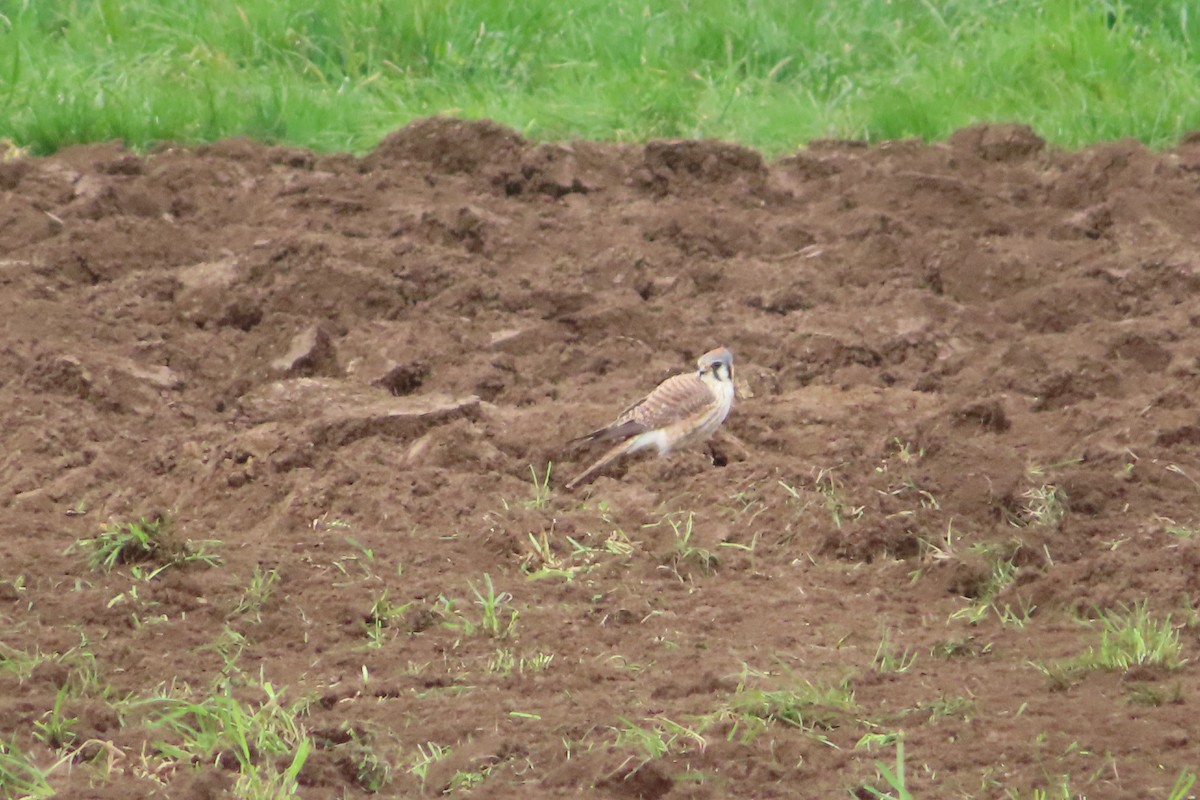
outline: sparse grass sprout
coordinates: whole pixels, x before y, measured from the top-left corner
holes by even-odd
[[[485,573],[483,592],[471,582],[467,582],[476,598],[475,602],[481,609],[479,627],[488,635],[496,639],[506,639],[514,636],[519,612],[515,609],[508,607],[514,598],[507,592],[497,592],[490,575]]]

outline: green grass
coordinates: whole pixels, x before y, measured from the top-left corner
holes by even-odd
[[[403,603],[398,605],[390,600],[386,589],[376,597],[364,622],[364,627],[368,641],[368,647],[375,648],[381,648],[387,641],[386,629],[396,620],[401,619],[413,603]]]
[[[1183,657],[1179,629],[1173,624],[1170,614],[1160,620],[1149,613],[1146,601],[1103,611],[1098,619],[1100,629],[1097,643],[1078,656],[1053,662],[1030,662],[1032,666],[1044,675],[1053,689],[1062,690],[1072,688],[1088,670],[1124,672],[1139,666],[1160,668],[1170,671],[1180,670],[1188,661]],[[1130,687],[1130,701],[1145,705],[1158,705],[1173,701],[1174,694],[1135,685]]]
[[[350,740],[349,745],[350,751],[349,760],[353,767],[356,784],[369,794],[377,793],[392,780],[394,766],[388,759],[376,751],[368,737],[361,735],[352,727],[346,727]]]
[[[63,686],[58,690],[53,706],[41,719],[34,722],[34,737],[56,750],[60,750],[72,744],[77,737],[75,727],[78,722],[78,718],[70,717],[63,711],[69,696],[69,687]]]
[[[120,565],[134,565],[139,562],[154,562],[157,566],[147,571],[135,566],[131,567],[131,573],[140,580],[151,580],[167,568],[192,563],[201,563],[210,567],[218,565],[221,559],[208,551],[208,547],[218,543],[212,540],[179,543],[170,536],[166,522],[158,518],[149,520],[143,517],[135,522],[115,522],[107,524],[96,537],[77,540],[68,550],[81,549],[86,551],[89,568],[96,570],[109,571]]]
[[[707,136],[741,141],[777,154],[819,136],[939,138],[974,120],[1023,120],[1057,144],[1074,145],[1129,135],[1159,146],[1200,125],[1200,4],[1193,0],[1060,0],[924,0],[920,2],[804,0],[694,0],[690,2],[442,0],[384,3],[373,0],[248,0],[237,3],[163,3],[152,0],[0,0],[0,135],[45,154],[69,143],[120,138],[140,148],[159,140],[205,141],[236,134],[330,150],[363,151],[408,120],[435,113],[494,118],[536,138],[643,139],[666,136]]]
[[[263,606],[270,598],[280,578],[278,570],[274,568],[264,572],[260,565],[256,565],[248,585],[234,609],[233,614],[245,614],[257,622],[261,622],[261,614]]]
[[[479,627],[489,636],[496,639],[506,639],[514,636],[519,613],[516,609],[506,608],[514,599],[509,592],[497,592],[489,574],[484,573],[484,587],[482,591],[468,580],[469,585],[476,599],[475,604],[481,607]]]
[[[428,769],[430,765],[447,757],[450,753],[450,748],[439,745],[431,741],[417,747],[417,755],[411,759],[411,763],[407,771],[418,779],[424,789]]]
[[[468,579],[468,584],[475,599],[473,604],[479,607],[479,614],[477,618],[466,610],[467,603],[440,595],[431,611],[440,619],[440,625],[459,634],[463,638],[470,638],[478,633],[498,640],[515,639],[519,611],[511,607],[514,597],[507,591],[497,591],[489,574],[485,573],[482,589]]]
[[[550,481],[552,466],[552,462],[547,462],[543,475],[539,476],[538,471],[530,464],[530,470],[532,478],[533,490],[531,497],[525,501],[526,508],[533,510],[544,510],[549,507],[551,495]]]
[[[1142,602],[1121,610],[1107,610],[1100,618],[1101,627],[1099,644],[1091,650],[1093,662],[1100,668],[1123,672],[1134,666],[1154,666],[1173,670],[1181,668],[1186,661],[1182,656],[1179,632],[1172,623],[1170,615],[1161,620],[1156,619],[1148,612],[1146,603]]]
[[[855,720],[859,708],[848,680],[843,680],[836,685],[815,683],[786,674],[779,679],[744,665],[739,684],[724,708],[716,714],[734,722],[727,735],[728,739],[740,738],[745,743],[759,736],[766,725],[777,724],[814,734],[819,741],[824,741],[823,732]]]
[[[885,627],[882,633],[881,640],[872,659],[872,668],[876,671],[882,673],[904,673],[909,671],[915,663],[917,656],[906,647],[902,651],[890,642],[890,631]]]
[[[774,690],[743,688],[736,692],[730,705],[733,711],[770,723],[777,723],[790,726],[803,730],[832,729],[848,714],[856,709],[853,693],[845,682],[837,686],[820,686],[806,682],[791,688],[782,688]]]
[[[133,708],[143,711],[148,728],[165,732],[167,739],[156,742],[153,752],[167,764],[184,766],[199,762],[213,762],[239,771],[234,796],[266,799],[295,797],[299,773],[315,745],[299,718],[307,713],[307,699],[290,704],[283,703],[284,691],[261,679],[256,687],[263,693],[263,699],[256,704],[244,702],[234,697],[229,686],[200,700],[171,690],[160,696],[135,702]]]
[[[694,514],[689,511],[684,519],[681,511],[665,516],[658,521],[642,525],[645,529],[655,528],[666,522],[672,529],[672,548],[666,560],[666,566],[680,581],[693,569],[705,576],[710,576],[716,572],[719,562],[717,555],[710,550],[694,543],[695,521]]]
[[[860,740],[859,747],[871,741],[877,741],[881,744],[894,744],[896,752],[894,769],[879,761],[875,762],[876,770],[887,784],[895,793],[886,793],[871,786],[863,787],[869,796],[881,800],[914,800],[914,795],[907,789],[906,772],[906,762],[903,733],[867,736]]]
[[[544,672],[551,666],[555,657],[553,653],[537,652],[527,656],[523,655],[518,657],[511,649],[497,648],[493,656],[489,659],[487,667],[489,671],[504,676],[517,672],[523,675]]]
[[[148,520],[143,517],[138,522],[112,523],[105,526],[99,535],[93,538],[80,540],[77,544],[88,552],[88,565],[93,569],[111,570],[117,565],[152,559],[164,550],[163,539],[164,527],[161,520]]]
[[[1019,597],[1016,608],[1010,603],[998,601],[998,597],[1016,581],[1017,567],[1015,561],[1018,546],[1016,542],[1002,543],[977,543],[968,548],[984,560],[989,568],[989,573],[975,588],[975,595],[969,604],[951,613],[950,619],[965,619],[970,625],[977,625],[992,614],[1005,626],[1023,627],[1029,623],[1036,608]],[[942,552],[942,557],[953,557],[953,548],[948,533],[946,550]]]
[[[45,652],[37,645],[33,651],[15,649],[0,641],[0,674],[8,673],[16,677],[19,683],[23,683],[31,677],[38,666],[47,663],[60,665],[67,669],[66,685],[81,694],[96,691],[99,687],[99,677],[95,657],[85,636],[81,635],[81,643],[63,652]]]
[[[54,796],[55,792],[46,779],[48,771],[41,770],[17,745],[15,741],[7,743],[0,741],[0,792],[4,797],[49,798]]]
[[[662,716],[646,720],[646,725],[638,725],[626,718],[620,718],[621,727],[617,729],[613,747],[631,753],[622,767],[634,766],[629,772],[634,772],[649,763],[690,747],[703,750],[706,744],[701,732]]]

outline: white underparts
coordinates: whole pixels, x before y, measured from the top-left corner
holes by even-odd
[[[673,443],[672,439],[667,428],[661,428],[641,433],[634,437],[630,444],[628,452],[633,452],[652,447],[657,448],[659,455],[664,455],[670,451]]]

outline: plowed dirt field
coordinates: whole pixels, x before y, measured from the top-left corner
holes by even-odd
[[[295,773],[304,799],[447,793],[491,797],[870,797],[903,741],[909,789],[918,797],[1165,798],[1183,769],[1200,767],[1200,415],[1200,139],[1159,154],[1127,141],[1060,153],[1022,127],[972,127],[939,144],[822,142],[775,162],[722,142],[534,144],[491,124],[431,119],[402,128],[363,159],[233,141],[136,155],[110,144],[0,163],[0,736],[44,770],[61,797],[223,797]],[[564,446],[719,344],[734,351],[740,397],[711,447],[623,462],[575,493],[561,488],[595,453]],[[95,567],[92,539],[141,518],[164,538],[146,561]],[[1143,612],[1180,651],[1157,664],[1151,651],[1106,664],[1124,620]],[[252,715],[246,749],[217,709],[225,701]]]

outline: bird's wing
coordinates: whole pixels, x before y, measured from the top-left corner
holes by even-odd
[[[634,422],[643,430],[651,430],[661,428],[694,415],[713,404],[715,398],[711,389],[701,378],[691,372],[670,377],[639,402],[629,407],[618,419],[617,423]]]
[[[708,386],[696,375],[689,373],[670,377],[649,394],[623,411],[613,423],[605,429],[605,438],[622,438],[665,427],[699,413],[714,403],[714,396]]]
[[[699,413],[714,402],[714,396],[708,386],[694,373],[685,373],[668,378],[649,394],[629,406],[611,424],[575,439],[572,443],[588,441],[607,441],[630,438],[644,432],[666,426]]]

